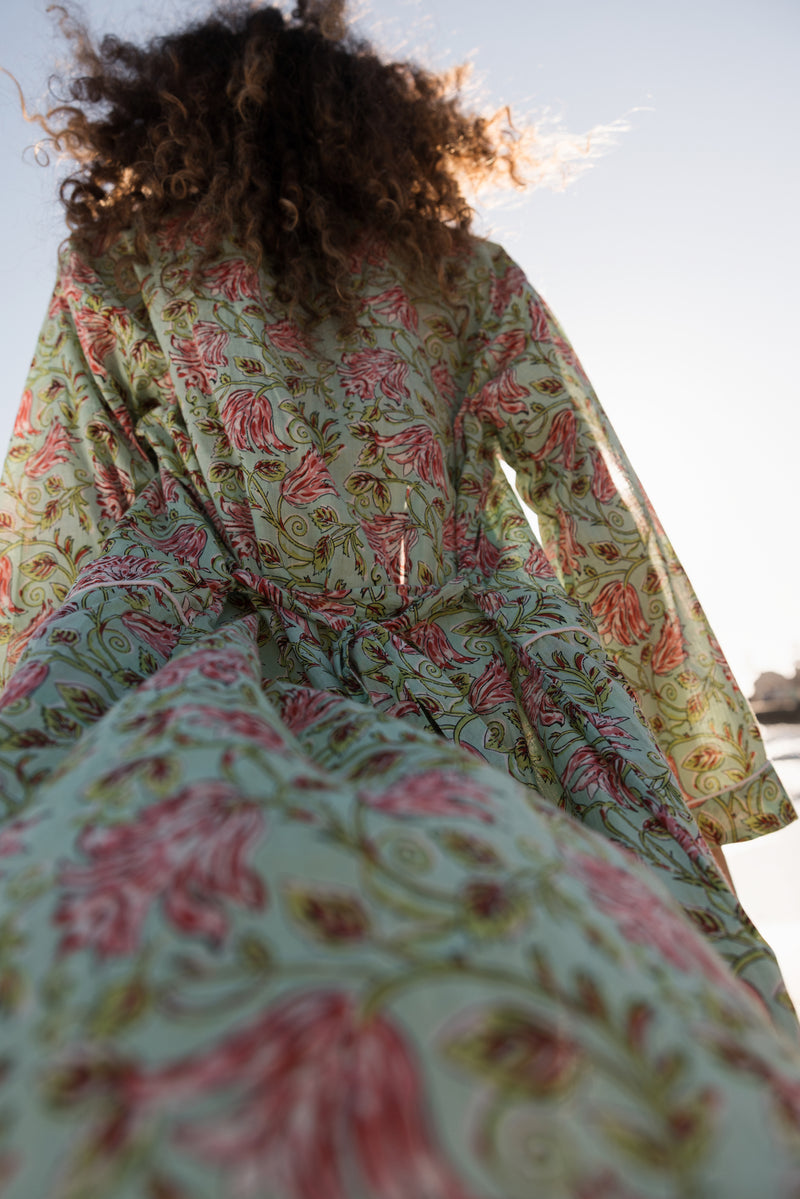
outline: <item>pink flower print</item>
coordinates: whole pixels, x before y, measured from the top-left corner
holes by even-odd
[[[533,340],[539,342],[550,341],[551,337],[546,307],[541,302],[531,297],[528,308],[531,328],[530,335]]]
[[[567,574],[575,574],[580,572],[580,558],[586,554],[586,549],[577,539],[577,525],[574,517],[566,512],[561,508],[557,506],[557,518],[559,526],[558,545],[558,555],[563,571]]]
[[[538,545],[534,543],[531,546],[529,555],[525,563],[525,569],[530,576],[534,578],[540,578],[553,579],[556,577],[552,564],[543,549]]]
[[[584,462],[583,458],[576,459],[577,424],[575,413],[570,410],[562,410],[554,416],[547,439],[541,448],[533,454],[533,459],[538,462],[551,457],[553,463],[562,463],[565,470],[574,471]]]
[[[240,710],[229,710],[207,705],[187,705],[177,711],[181,715],[185,715],[193,725],[210,729],[220,736],[238,737],[255,743],[261,748],[271,751],[282,751],[286,749],[286,738],[261,714]]]
[[[281,717],[285,725],[295,734],[302,732],[307,728],[318,723],[337,702],[336,697],[324,692],[297,686],[283,697],[281,703]]]
[[[190,338],[180,338],[173,334],[171,338],[172,350],[170,356],[172,365],[189,390],[197,390],[206,395],[210,395],[218,374],[206,364],[201,355],[200,347]]]
[[[483,613],[491,617],[496,617],[497,613],[509,602],[508,597],[501,592],[491,588],[483,587],[474,593],[477,604]],[[487,628],[491,629],[493,626],[487,623]]]
[[[481,421],[498,429],[506,425],[506,415],[523,413],[527,410],[529,402],[529,390],[518,383],[513,366],[509,367],[487,382],[477,395],[467,401],[468,408],[472,410]]]
[[[401,287],[398,285],[364,302],[369,311],[379,312],[393,322],[398,323],[404,327],[407,331],[416,332],[418,328],[418,314]]]
[[[456,518],[454,512],[450,511],[443,519],[441,528],[442,550],[443,553],[453,553],[456,551],[458,542]]]
[[[45,680],[49,673],[49,667],[45,662],[33,660],[20,665],[16,671],[10,677],[5,687],[0,694],[0,710],[4,709],[29,695]]]
[[[591,493],[600,504],[609,504],[618,494],[616,485],[611,476],[604,455],[598,450],[594,449],[589,451],[592,464],[592,473]]]
[[[130,611],[123,614],[121,618],[123,625],[137,638],[143,641],[163,657],[168,657],[176,645],[179,635],[179,630],[175,627],[162,621],[157,620],[145,613],[136,611]]]
[[[392,435],[376,435],[377,443],[385,448],[388,456],[402,466],[404,477],[412,472],[426,482],[432,483],[443,490],[447,487],[448,479],[440,440],[434,431],[427,426],[419,424],[404,428]]]
[[[413,700],[405,700],[396,702],[389,704],[385,704],[386,697],[384,693],[380,692],[370,692],[372,702],[375,707],[378,707],[388,715],[402,719],[411,714],[418,716],[420,711],[419,705]]]
[[[223,649],[206,646],[186,651],[166,664],[142,686],[143,690],[164,690],[182,685],[195,671],[206,678],[225,683],[232,683],[241,677],[252,679],[253,670],[246,656],[227,648]]]
[[[598,856],[569,850],[567,855],[572,875],[584,881],[592,904],[613,919],[625,939],[632,943],[650,947],[660,958],[683,972],[696,972],[729,990],[739,986],[716,953],[702,941],[699,934],[681,917],[672,911],[667,903],[631,870],[625,869]]]
[[[57,880],[62,892],[54,919],[63,934],[60,946],[61,953],[90,948],[100,957],[133,954],[140,944],[144,922],[153,904],[160,903],[166,920],[176,931],[220,944],[224,939],[229,925],[221,900],[227,899],[253,911],[265,907],[266,891],[263,880],[246,865],[245,857],[264,833],[264,815],[257,804],[243,801],[237,788],[222,782],[194,782],[173,797],[144,809],[133,822],[108,827],[87,825],[78,836],[77,846],[89,864],[63,863]]]
[[[258,548],[252,511],[250,507],[246,504],[228,500],[225,496],[221,496],[219,501],[223,516],[223,531],[233,548],[244,557],[257,558],[258,554]]]
[[[277,435],[274,428],[272,403],[267,395],[258,394],[247,388],[239,388],[229,393],[221,407],[221,418],[232,445],[237,449],[255,452],[266,450],[288,453],[296,448],[284,442]]]
[[[168,537],[161,538],[145,535],[152,545],[163,554],[173,557],[181,564],[199,568],[201,556],[208,540],[207,530],[201,526],[186,522],[176,527]]]
[[[231,1193],[254,1198],[278,1188],[287,1199],[350,1199],[357,1191],[381,1199],[477,1199],[458,1178],[435,1140],[416,1054],[389,1016],[379,1013],[363,1019],[355,998],[341,991],[319,990],[289,994],[276,1000],[263,1014],[203,1055],[153,1073],[146,1091],[160,1103],[233,1089],[241,1100],[229,1115],[192,1123],[185,1120],[175,1140],[209,1164],[231,1174]]]
[[[35,435],[40,430],[35,429],[31,422],[31,416],[33,397],[32,389],[26,389],[23,393],[13,428],[13,438],[23,438],[31,435]]]
[[[631,735],[624,726],[629,718],[625,716],[613,716],[597,712],[587,711],[586,716],[591,725],[606,739],[614,749],[625,748],[631,740]],[[576,662],[576,669],[582,670],[581,660],[584,655],[578,655]]]
[[[501,333],[493,340],[487,348],[488,352],[495,361],[496,369],[501,369],[515,359],[521,356],[527,348],[528,343],[526,335],[523,329],[519,328]]]
[[[62,276],[54,292],[48,305],[47,315],[49,319],[53,320],[70,311],[70,305],[68,293],[70,289],[73,293],[73,301],[76,295],[80,299],[80,292],[74,288],[70,288],[65,276]]]
[[[246,588],[254,591],[265,599],[270,605],[280,609],[286,601],[285,595],[280,588],[268,579],[243,567],[235,567],[231,573],[234,580]]]
[[[455,399],[455,384],[451,372],[443,362],[439,361],[432,366],[431,371],[431,375],[436,389],[439,395],[443,397],[446,401],[451,402]]]
[[[207,291],[212,295],[219,295],[230,301],[241,299],[261,300],[261,293],[258,272],[253,263],[243,259],[226,259],[224,262],[206,269],[203,276],[203,282]]]
[[[346,394],[367,401],[377,399],[380,390],[386,398],[399,404],[410,398],[407,382],[408,366],[399,355],[392,351],[376,348],[343,354],[344,367],[340,369],[340,377]]]
[[[70,312],[70,308],[77,305],[84,300],[85,290],[90,290],[98,284],[97,276],[84,265],[76,253],[72,253],[61,272],[58,285],[48,307],[47,316],[52,320],[65,312]]]
[[[622,646],[630,646],[650,633],[650,627],[644,619],[637,590],[631,585],[616,580],[605,584],[592,604],[592,612],[595,617],[599,634],[614,640]]]
[[[659,826],[668,832],[669,834],[693,862],[697,862],[703,858],[708,858],[710,853],[708,843],[700,833],[694,834],[663,804],[653,805],[653,815],[647,818],[643,823],[643,828],[648,830]]]
[[[139,581],[145,582],[158,574],[162,568],[159,562],[130,555],[109,555],[103,556],[88,564],[79,574],[74,591],[96,586],[113,586],[116,582]]]
[[[682,629],[677,613],[672,612],[666,615],[660,636],[652,655],[651,662],[652,671],[656,674],[666,674],[677,668],[687,658],[687,652],[684,646]]]
[[[730,1035],[717,1030],[709,1030],[708,1034],[709,1040],[714,1050],[731,1068],[749,1073],[768,1086],[789,1128],[794,1132],[800,1125],[800,1085],[795,1077],[788,1077],[780,1071],[772,1061],[760,1056],[753,1050],[744,1046]],[[756,992],[755,997],[760,998]]]
[[[148,496],[150,511],[155,515],[161,514],[167,510],[167,506],[178,502],[181,495],[180,487],[175,477],[169,470],[162,466],[159,477],[146,487],[142,494]]]
[[[53,420],[48,430],[44,441],[40,449],[25,461],[24,470],[25,475],[32,479],[39,479],[48,473],[56,464],[68,462],[71,457],[77,441],[61,424],[58,420]]]
[[[465,570],[476,570],[487,579],[497,568],[502,556],[502,552],[485,534],[481,528],[468,540],[462,540],[463,535],[469,528],[470,521],[468,516],[461,516],[457,521],[458,555],[460,567]]]
[[[86,291],[96,290],[100,281],[98,275],[90,268],[85,260],[77,252],[71,251],[61,274],[61,288],[67,298],[74,302],[83,298]]]
[[[42,633],[47,626],[58,616],[68,616],[77,610],[77,605],[73,603],[65,604],[55,610],[49,606],[42,608],[25,629],[14,635],[7,646],[7,661],[10,666],[14,666],[21,658],[29,642]]]
[[[404,638],[416,647],[440,669],[447,670],[453,663],[462,664],[474,662],[476,658],[458,652],[436,620],[422,620],[401,633]]]
[[[501,278],[494,277],[491,286],[491,301],[492,311],[495,316],[499,316],[506,309],[513,298],[522,295],[527,286],[527,280],[522,270],[517,265],[512,263]]]
[[[556,334],[553,338],[553,344],[556,348],[564,361],[569,365],[576,368],[580,373],[586,377],[585,373],[574,349],[563,337]]]
[[[384,568],[391,582],[395,585],[401,587],[407,584],[412,566],[409,552],[417,542],[418,534],[408,515],[404,513],[378,515],[371,520],[363,520],[362,525],[365,536],[378,561]]]
[[[304,454],[300,464],[286,475],[280,485],[281,493],[286,502],[296,507],[312,503],[328,492],[336,495],[337,491],[324,460],[316,449],[310,449]]]
[[[514,702],[514,695],[506,666],[502,659],[495,653],[486,668],[482,671],[481,676],[472,683],[468,696],[468,701],[475,712],[479,714],[485,714],[494,710],[504,703]]]
[[[566,721],[564,715],[547,691],[548,678],[540,667],[525,650],[519,652],[519,660],[522,677],[521,694],[524,709],[534,727],[540,726],[561,725]]]
[[[125,514],[136,495],[130,477],[118,467],[97,464],[94,473],[94,484],[100,508],[105,517],[116,522]]]
[[[21,614],[24,610],[13,603],[11,599],[11,582],[13,575],[13,565],[11,559],[6,555],[0,555],[0,612],[7,614]]]
[[[562,784],[573,791],[584,791],[591,800],[599,792],[610,800],[618,802],[622,807],[633,808],[637,806],[637,800],[623,781],[622,776],[626,763],[624,758],[613,752],[604,753],[588,744],[577,750],[571,755],[562,775]]]
[[[113,353],[117,345],[117,333],[114,327],[115,318],[123,328],[130,324],[130,316],[125,309],[111,308],[96,312],[83,308],[76,313],[76,330],[90,370],[100,378],[105,378],[107,373],[104,364],[105,359]]]
[[[294,322],[288,319],[284,319],[265,327],[265,335],[270,344],[283,353],[290,354],[306,354],[309,350],[309,344],[306,336],[300,327]]]
[[[226,330],[213,321],[199,321],[194,325],[193,336],[203,363],[213,367],[225,365],[226,361],[225,351],[229,340],[229,335]]]
[[[156,235],[156,240],[159,248],[178,253],[184,250],[190,242],[195,246],[200,247],[204,246],[207,242],[210,230],[210,223],[208,219],[199,220],[194,213],[191,225],[187,222],[185,214],[180,215],[161,224]],[[186,272],[180,272],[181,277],[185,278]]]
[[[0,857],[12,856],[22,852],[26,849],[24,834],[39,821],[40,817],[30,817],[16,819],[4,827],[0,833]]]
[[[729,683],[734,681],[730,667],[720,645],[712,631],[708,629],[708,637],[709,645],[714,661],[720,669],[724,677]]]
[[[122,430],[125,440],[134,447],[139,456],[144,462],[149,463],[149,456],[137,438],[135,429],[134,420],[131,410],[123,402],[112,407],[112,415]],[[170,382],[170,395],[174,397],[174,391]]]
[[[318,592],[309,592],[293,588],[291,597],[299,603],[308,607],[314,614],[319,616],[336,631],[341,631],[346,628],[353,616],[355,610],[353,602],[347,602],[346,597],[351,593],[347,588]]]
[[[494,804],[493,794],[483,784],[473,779],[469,773],[450,769],[430,769],[400,780],[381,790],[358,792],[358,799],[370,808],[395,816],[410,816],[470,817],[491,824],[494,820],[493,810]]]

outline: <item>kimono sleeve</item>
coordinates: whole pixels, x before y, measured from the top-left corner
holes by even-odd
[[[517,267],[502,252],[494,261],[489,305],[484,318],[478,381],[473,378],[471,403],[498,441],[501,455],[516,471],[518,492],[537,515],[544,548],[568,594],[590,607],[600,636],[634,691],[705,835],[715,843],[743,840],[784,827],[797,817],[767,757],[753,712],[739,689],[693,589],[590,384],[556,320]]]
[[[151,455],[134,433],[135,396],[142,392],[142,369],[147,373],[149,339],[134,308],[120,299],[108,282],[71,250],[62,254],[56,286],[37,344],[0,481],[0,686],[4,682],[35,629],[63,600],[81,568],[99,553],[103,541],[156,469]]]

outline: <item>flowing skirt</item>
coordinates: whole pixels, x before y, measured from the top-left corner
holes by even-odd
[[[796,1023],[776,963],[719,874],[633,698],[589,632],[521,592],[498,594],[485,579],[461,579],[384,620],[353,626],[328,609],[316,610],[243,573],[223,589],[203,569],[110,546],[35,636],[0,700],[0,768],[7,814],[0,836],[0,1003],[2,1007],[2,1193],[12,1199],[579,1199],[796,1199],[800,1192],[800,1057]]]

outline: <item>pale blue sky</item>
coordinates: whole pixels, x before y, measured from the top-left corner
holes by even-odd
[[[562,320],[691,575],[736,671],[747,689],[760,669],[788,669],[800,650],[797,465],[800,451],[800,399],[793,357],[800,314],[797,285],[800,249],[796,228],[800,183],[795,133],[800,122],[800,6],[791,0],[563,0],[548,6],[521,0],[492,5],[469,0],[374,0],[359,26],[383,45],[440,67],[471,56],[488,103],[508,102],[520,113],[551,108],[575,133],[629,115],[630,132],[564,193],[537,190],[490,215],[493,234],[507,245]],[[14,85],[0,76],[0,284],[2,288],[0,438],[5,443],[53,279],[55,248],[64,231],[52,196],[53,174],[30,165],[31,130],[20,120]],[[6,0],[0,19],[0,62],[17,74],[31,102],[40,97],[58,50],[42,0]],[[206,5],[89,0],[84,7],[93,28],[140,37]]]

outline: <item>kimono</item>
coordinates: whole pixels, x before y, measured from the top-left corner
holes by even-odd
[[[502,248],[477,239],[461,260],[457,295],[438,294],[409,276],[390,247],[366,240],[351,254],[358,327],[347,333],[318,296],[310,327],[276,298],[274,280],[230,243],[210,261],[176,220],[137,258],[128,234],[91,258],[67,242],[1,480],[0,562],[5,688],[0,695],[0,1004],[3,1009],[1,1191],[11,1199],[680,1199],[800,1194],[800,1051],[797,1024],[775,961],[715,866],[708,847],[776,830],[795,818],[703,611],[561,328]],[[539,521],[539,543],[500,465],[505,462]]]

